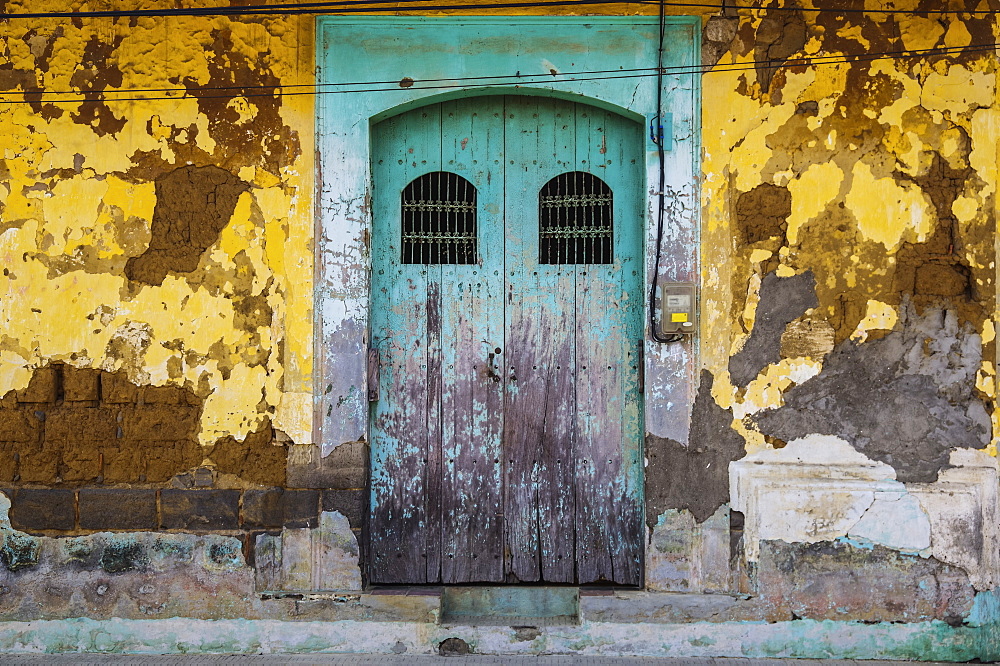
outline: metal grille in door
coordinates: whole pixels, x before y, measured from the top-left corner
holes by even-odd
[[[543,264],[613,264],[613,228],[612,213],[613,195],[611,189],[599,177],[580,171],[561,174],[548,181],[541,191],[539,197],[539,262]]]
[[[466,179],[456,174],[439,171],[426,174],[410,182],[402,192],[402,255],[401,260],[403,264],[471,264],[477,262],[476,188]]]

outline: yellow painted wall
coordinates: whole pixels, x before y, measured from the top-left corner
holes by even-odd
[[[0,22],[4,51],[0,59],[0,89],[91,90],[151,90],[118,96],[154,98],[143,101],[78,102],[79,95],[57,95],[53,103],[0,105],[0,251],[4,268],[0,288],[0,394],[26,386],[34,368],[59,359],[74,366],[124,370],[137,385],[189,385],[205,402],[199,439],[207,445],[226,435],[245,436],[266,415],[296,439],[308,441],[311,419],[314,125],[313,96],[285,96],[275,103],[271,92],[252,87],[276,83],[290,85],[313,82],[312,20],[296,17],[266,17],[244,20],[198,17],[64,20],[15,20]],[[150,241],[154,209],[179,203],[158,200],[154,180],[184,165],[219,166],[246,184],[217,240],[201,255],[196,270],[166,276],[161,285],[130,281],[125,274],[126,261],[143,253]],[[35,0],[6,3],[6,11],[64,11],[84,4]],[[249,299],[274,313],[249,326],[240,321],[233,304]],[[228,86],[250,85],[245,91],[205,93],[222,99],[176,99],[184,88]],[[124,7],[124,3],[103,3],[100,8]]]
[[[205,400],[199,439],[205,444],[254,431],[266,414],[297,443],[310,442],[313,341],[314,99],[310,94],[275,97],[253,86],[310,84],[314,81],[312,16],[237,18],[222,17],[1,21],[0,90],[97,91],[171,89],[128,95],[159,99],[80,103],[78,95],[0,106],[0,257],[0,393],[25,387],[35,368],[58,359],[72,365],[125,371],[136,384],[186,384]],[[822,356],[787,358],[769,367],[743,392],[729,383],[727,364],[752,329],[760,277],[772,269],[785,276],[813,270],[821,305],[807,318],[828,323],[834,341],[867,339],[894,325],[902,300],[896,261],[913,255],[942,228],[940,202],[947,201],[959,241],[946,250],[971,273],[973,297],[955,306],[983,335],[986,359],[994,359],[996,167],[1000,126],[994,52],[778,68],[769,82],[754,59],[977,44],[993,40],[1000,29],[993,18],[952,15],[939,18],[804,12],[799,25],[789,25],[788,14],[742,11],[728,41],[705,40],[718,64],[703,77],[703,365],[715,374],[715,399],[738,415],[781,403],[782,390],[821,371]],[[159,285],[128,279],[127,262],[148,250],[156,208],[170,209],[176,202],[158,200],[155,180],[185,166],[217,166],[245,184],[223,229],[190,271],[168,274]],[[789,205],[779,234],[748,242],[737,211],[764,193],[763,186]],[[582,8],[515,10],[494,13],[655,14],[655,5],[611,4]],[[84,5],[53,0],[11,0],[6,11],[62,11]],[[251,85],[251,89],[208,93],[213,99],[182,98],[176,89]],[[984,361],[978,388],[988,400],[995,396],[995,365]],[[248,320],[236,306],[250,302],[273,316]],[[762,436],[737,422],[752,447],[765,445]],[[716,14],[712,9],[671,8],[671,13]],[[951,177],[945,195],[937,192],[941,174]],[[916,8],[918,0],[900,0],[896,8]]]

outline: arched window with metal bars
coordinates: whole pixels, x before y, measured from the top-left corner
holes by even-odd
[[[475,186],[459,175],[447,172],[439,171],[426,174],[411,181],[404,189],[401,196],[401,263],[406,264],[472,264],[478,261],[476,208],[477,192]]]
[[[539,196],[539,264],[613,264],[613,192],[603,180],[589,173],[577,171],[561,174],[549,180],[541,190]]]

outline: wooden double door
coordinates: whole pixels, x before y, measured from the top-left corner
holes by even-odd
[[[370,581],[379,584],[535,583],[591,583],[642,584],[642,340],[643,139],[641,125],[612,112],[563,100],[530,96],[487,96],[428,105],[384,120],[373,128],[373,200],[370,430],[371,466],[368,556]]]

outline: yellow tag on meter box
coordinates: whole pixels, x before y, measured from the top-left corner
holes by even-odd
[[[688,314],[684,312],[676,313],[671,313],[671,323],[682,323],[688,321]]]

